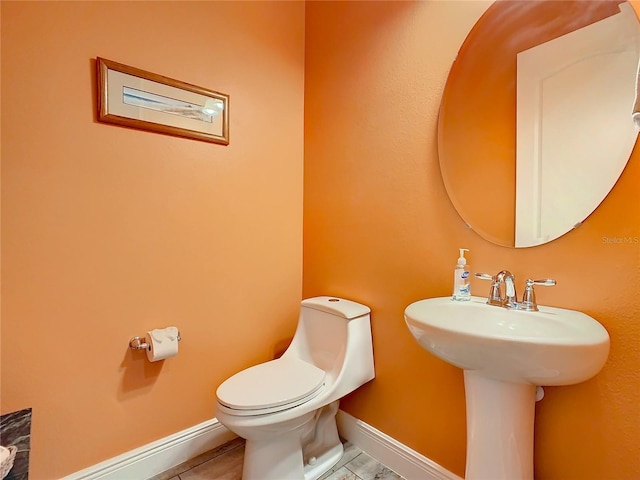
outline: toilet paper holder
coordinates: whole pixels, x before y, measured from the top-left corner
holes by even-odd
[[[150,348],[150,345],[146,341],[145,337],[134,336],[136,337],[131,338],[129,342],[129,346],[131,350],[146,350]],[[181,341],[181,336],[178,331],[177,341]]]

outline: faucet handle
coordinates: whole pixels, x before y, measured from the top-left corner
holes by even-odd
[[[556,281],[553,279],[543,279],[539,280],[527,279],[526,282],[525,293],[524,291],[522,302],[518,305],[518,309],[528,311],[538,311],[538,309],[535,296],[534,285],[548,286],[552,286],[556,285]]]
[[[486,273],[482,273],[478,272],[479,273],[475,273],[475,277],[481,279],[483,279],[495,281],[495,276]]]
[[[475,273],[475,277],[480,279],[487,280],[491,280],[492,282],[487,302],[486,303],[490,305],[503,306],[502,297],[500,283],[497,279],[496,276],[485,273]]]
[[[528,279],[526,281],[526,286],[533,285],[551,286],[555,286],[556,284],[556,280],[547,278],[547,279],[536,280]]]

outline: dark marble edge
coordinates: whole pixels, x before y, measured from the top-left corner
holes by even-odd
[[[28,480],[30,441],[30,436],[32,413],[32,409],[28,408],[0,416],[0,444],[6,447],[10,445],[18,447],[13,466],[4,480]]]
[[[0,416],[0,444],[6,447],[10,445],[16,445],[20,452],[30,450],[30,437],[32,410],[30,408],[6,414]]]

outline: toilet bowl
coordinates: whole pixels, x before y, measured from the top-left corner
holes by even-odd
[[[221,384],[217,390],[216,417],[224,426],[246,440],[242,480],[315,480],[337,463],[343,453],[335,418],[341,398],[375,377],[369,307],[349,300],[326,296],[302,300],[296,332],[290,345],[281,358],[253,366],[234,375]]]

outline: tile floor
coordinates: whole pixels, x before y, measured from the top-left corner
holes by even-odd
[[[241,480],[244,449],[244,440],[239,438],[153,477],[147,480]],[[395,473],[356,447],[347,442],[344,445],[345,450],[342,458],[331,470],[322,476],[319,480],[404,480],[401,476]]]

